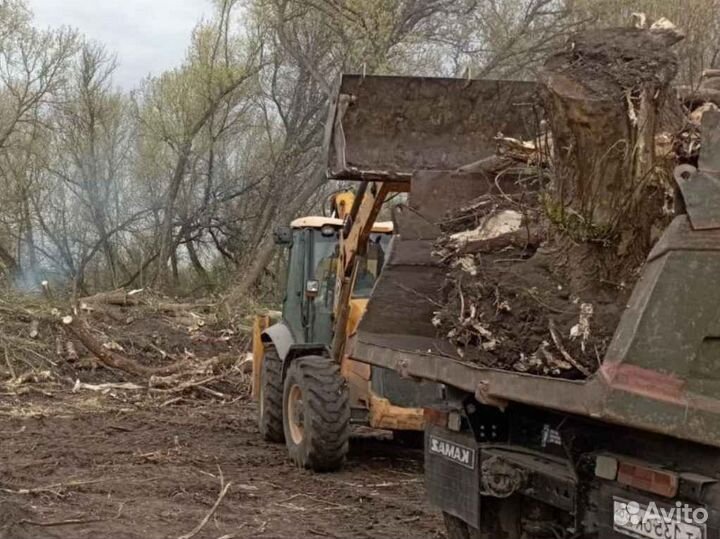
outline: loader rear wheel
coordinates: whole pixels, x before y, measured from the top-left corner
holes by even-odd
[[[260,432],[263,439],[270,442],[280,443],[285,442],[283,424],[283,394],[282,363],[274,347],[270,345],[266,345],[261,373],[258,413],[258,423]]]
[[[308,356],[297,360],[290,365],[285,379],[283,401],[283,419],[285,439],[290,458],[299,466],[319,472],[338,470],[344,462],[349,447],[350,413],[348,390],[337,363],[331,359],[319,356]]]
[[[501,499],[490,497],[482,497],[481,504],[481,529],[474,528],[456,516],[443,512],[447,539],[527,539],[527,535],[523,534],[521,518],[522,510],[519,496]]]

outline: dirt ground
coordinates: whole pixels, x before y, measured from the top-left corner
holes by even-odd
[[[315,475],[292,466],[286,459],[284,447],[262,442],[255,426],[255,404],[246,399],[222,404],[205,401],[180,402],[161,407],[157,402],[128,397],[128,391],[107,394],[85,391],[74,394],[67,390],[49,395],[36,391],[20,396],[0,395],[0,539],[90,538],[125,539],[178,538],[190,533],[210,511],[220,492],[221,476],[232,485],[212,517],[197,535],[197,539],[326,537],[337,538],[374,537],[443,537],[441,519],[425,502],[422,478],[422,451],[395,446],[390,440],[354,439],[346,470],[335,474]]]

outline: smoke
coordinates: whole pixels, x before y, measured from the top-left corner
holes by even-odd
[[[29,269],[24,269],[13,277],[11,283],[12,287],[15,291],[27,293],[38,292],[40,291],[41,284],[45,279],[38,274],[40,273],[28,268]]]

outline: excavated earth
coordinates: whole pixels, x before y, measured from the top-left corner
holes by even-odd
[[[589,269],[597,269],[598,261],[608,258],[603,245],[588,244],[568,246],[561,237],[549,232],[551,225],[541,210],[537,195],[525,194],[520,202],[489,195],[475,201],[473,211],[462,210],[449,217],[444,228],[445,235],[435,244],[447,271],[442,290],[441,309],[436,312],[434,321],[439,337],[446,338],[455,346],[460,360],[492,368],[573,379],[587,377],[599,367],[626,305],[637,272],[627,275],[624,283],[606,282]],[[467,242],[456,237],[471,232],[479,223],[482,230],[487,229],[491,218],[509,210],[522,217],[522,225],[517,232],[501,234],[494,239]],[[583,248],[581,265],[575,251]]]
[[[374,438],[354,438],[347,466],[340,473],[317,475],[296,468],[287,461],[284,446],[265,443],[260,438],[255,423],[256,406],[246,398],[225,403],[202,401],[183,402],[163,406],[126,392],[109,393],[57,391],[44,395],[41,385],[23,395],[0,396],[0,539],[100,538],[115,539],[178,538],[190,533],[210,511],[220,492],[220,475],[232,485],[217,510],[195,539],[328,537],[333,538],[384,537],[442,537],[440,517],[425,503],[422,475],[422,451],[394,445],[391,441]]]
[[[458,346],[464,360],[488,367],[568,378],[582,378],[583,372],[564,356],[565,352],[587,373],[593,373],[600,364],[622,314],[627,294],[613,287],[589,288],[584,291],[574,290],[562,275],[561,266],[553,255],[539,251],[529,258],[518,248],[481,256],[476,261],[477,275],[471,276],[461,271],[452,271],[445,286],[448,302],[445,307],[444,329],[452,334],[451,341]],[[581,334],[573,338],[573,328],[580,323],[583,305],[592,305],[592,315],[588,317],[588,334],[584,339]],[[457,323],[457,317],[461,310],[460,293],[463,297],[466,323]],[[475,315],[472,321],[468,319],[471,309]]]

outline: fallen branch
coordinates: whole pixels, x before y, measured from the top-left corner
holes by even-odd
[[[26,525],[40,527],[49,527],[69,525],[85,524],[102,522],[108,519],[70,519],[59,521],[42,522],[25,519],[19,521],[19,525]]]
[[[517,161],[525,162],[531,164],[543,166],[547,165],[548,156],[552,154],[552,137],[548,134],[540,145],[532,141],[525,141],[510,137],[499,135],[494,138],[497,145],[496,154],[502,157],[507,157]]]
[[[142,390],[147,388],[133,383],[113,383],[91,384],[81,382],[77,378],[72,390],[74,393],[82,389],[101,392],[114,389],[119,390]]]
[[[61,520],[62,521],[49,521],[47,522],[35,521],[27,519],[23,519],[19,521],[19,525],[26,524],[30,526],[44,527],[48,527],[83,524],[102,522],[110,520],[117,520],[122,513],[124,506],[124,502],[119,505],[117,514],[112,519],[104,518],[81,519],[81,518]]]
[[[10,386],[15,388],[29,382],[39,383],[53,380],[53,375],[50,371],[46,370],[41,371],[31,370],[14,377],[8,384]]]
[[[192,380],[181,384],[175,387],[167,388],[167,389],[156,387],[162,385],[168,385],[169,380],[158,379],[153,377],[150,380],[151,391],[167,393],[178,393],[188,389],[198,387],[222,378],[222,376],[214,376],[199,380]]]
[[[102,304],[122,306],[131,306],[145,304],[145,300],[137,297],[143,290],[134,290],[129,292],[124,289],[119,289],[108,292],[103,292],[80,299],[79,303],[83,309],[85,305],[96,304]]]
[[[149,304],[150,307],[158,311],[170,314],[181,312],[196,310],[199,311],[205,311],[213,309],[216,305],[211,303],[158,303],[154,304]]]
[[[232,480],[226,484],[224,482],[224,478],[221,469],[218,468],[220,476],[220,485],[221,489],[218,497],[214,505],[198,525],[193,530],[186,534],[179,536],[178,539],[190,539],[199,533],[208,522],[218,508],[223,499],[227,493],[232,484]]]
[[[167,375],[176,373],[186,367],[188,363],[184,360],[162,367],[153,368],[145,366],[112,350],[106,348],[92,336],[88,332],[79,320],[71,316],[64,316],[62,320],[63,325],[67,332],[78,340],[92,353],[97,357],[104,366],[121,370],[135,375],[147,377],[155,375],[158,376]]]
[[[225,394],[215,390],[209,388],[202,385],[195,385],[194,389],[216,398],[223,400],[227,400],[228,396]]]
[[[131,306],[145,306],[154,310],[170,314],[194,310],[203,311],[213,309],[216,305],[212,303],[178,303],[154,301],[141,297],[143,289],[128,291],[124,289],[120,289],[108,292],[103,292],[90,296],[82,298],[78,301],[81,309],[88,310],[92,310],[99,305],[108,305],[124,307]]]
[[[33,320],[32,319],[29,335],[31,339],[36,339],[40,336],[39,329],[39,322],[37,319]]]
[[[22,495],[29,494],[33,494],[45,492],[50,492],[54,493],[59,489],[99,483],[110,480],[109,478],[105,479],[84,480],[70,481],[63,483],[56,483],[44,486],[31,488],[13,489],[1,488],[0,491],[5,493]]]
[[[15,380],[17,377],[16,373],[9,356],[8,349],[7,345],[4,345],[4,354],[5,362],[8,368],[9,373],[11,376],[12,380]]]

